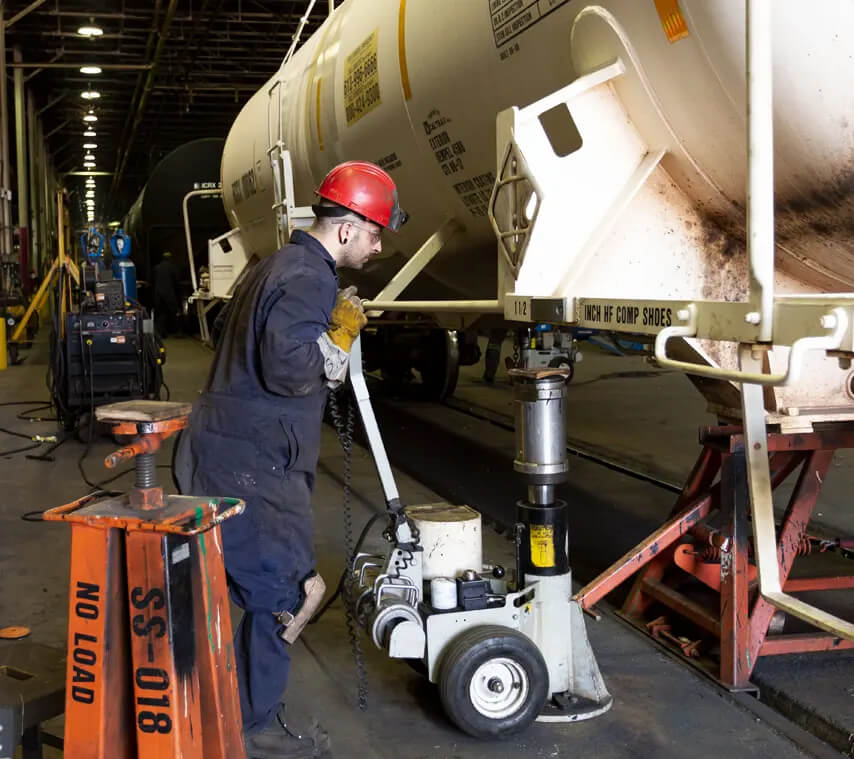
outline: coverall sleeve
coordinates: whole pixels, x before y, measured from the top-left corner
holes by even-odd
[[[317,343],[318,338],[329,328],[329,315],[325,306],[329,296],[320,278],[311,272],[290,279],[277,289],[266,320],[260,342],[261,376],[268,391],[285,396],[304,396],[317,391],[324,382],[324,358]]]

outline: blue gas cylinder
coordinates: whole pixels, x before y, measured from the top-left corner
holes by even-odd
[[[122,280],[125,299],[130,302],[137,299],[136,266],[129,258],[131,253],[131,242],[129,236],[120,228],[111,236],[110,243],[113,256],[112,265],[112,271],[114,279]]]
[[[137,294],[136,268],[134,263],[129,260],[113,260],[112,269],[114,279],[120,279],[123,285],[125,300],[130,301],[136,300]]]

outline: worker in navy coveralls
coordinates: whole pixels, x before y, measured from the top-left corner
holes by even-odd
[[[311,596],[313,609],[318,604],[311,504],[327,389],[345,379],[350,347],[367,320],[353,287],[339,292],[337,267],[359,268],[381,251],[381,230],[397,230],[407,217],[398,204],[395,184],[388,174],[373,164],[355,161],[339,165],[330,172],[317,190],[316,221],[308,231],[294,231],[288,245],[249,269],[231,301],[208,380],[178,445],[175,468],[181,492],[240,497],[247,502],[245,513],[222,524],[225,563],[232,599],[246,611],[236,630],[234,643],[247,759],[324,756],[329,739],[315,721],[300,726],[296,699],[286,707],[281,703],[289,672],[289,646],[280,636],[287,634],[291,642],[309,615],[300,612]]]

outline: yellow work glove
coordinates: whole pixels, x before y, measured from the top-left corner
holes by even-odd
[[[343,351],[349,354],[353,342],[358,336],[362,328],[366,325],[367,321],[360,299],[355,295],[357,287],[351,286],[338,292],[335,305],[333,308],[330,320],[330,328],[327,333],[329,340]]]

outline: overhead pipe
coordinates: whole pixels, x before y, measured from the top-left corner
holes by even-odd
[[[157,65],[163,52],[175,12],[178,5],[178,0],[169,0],[169,5],[166,9],[166,15],[161,26],[148,75],[140,93],[138,102],[132,118],[130,133],[125,142],[123,133],[120,145],[120,153],[116,158],[116,171],[113,181],[111,196],[113,195],[121,182],[133,142],[145,111],[145,107],[152,89],[152,85],[157,74]],[[136,91],[131,102],[136,102]],[[158,7],[161,0],[157,0]]]
[[[45,139],[48,139],[61,130],[70,123],[70,120],[65,120],[45,135]]]
[[[51,99],[42,107],[36,111],[36,115],[40,116],[45,112],[55,105],[60,102],[67,97],[68,93],[62,93]]]
[[[119,176],[119,164],[122,160],[124,147],[127,135],[133,120],[133,107],[141,97],[144,81],[144,72],[139,73],[131,101],[131,107],[126,120],[118,143],[119,147],[116,157],[116,169],[115,176]],[[157,24],[161,4],[161,0],[155,0],[155,6],[153,12],[153,21],[146,44],[145,56],[147,60],[155,49],[155,42],[158,33]],[[112,196],[117,186],[117,182],[113,182],[111,196]],[[153,61],[149,65],[148,73],[151,74]],[[176,4],[173,0],[172,5]],[[174,16],[174,8],[172,10]]]

